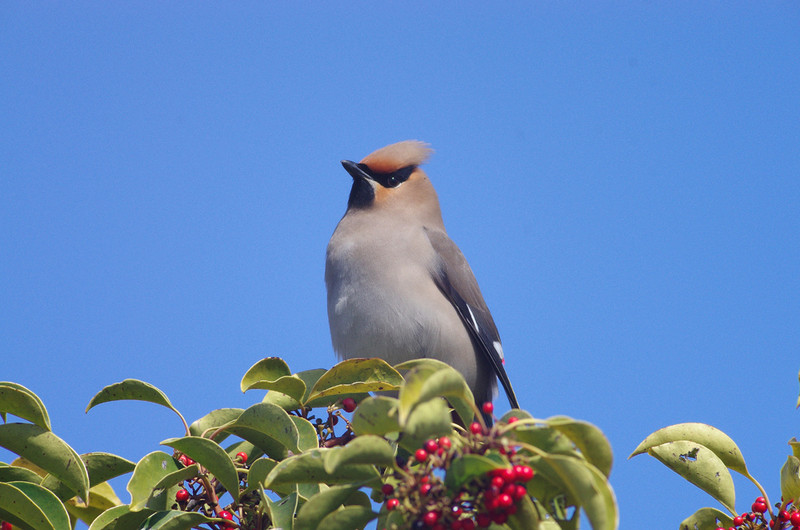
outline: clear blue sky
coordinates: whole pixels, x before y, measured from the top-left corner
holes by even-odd
[[[344,211],[351,180],[338,162],[411,137],[429,142],[437,152],[426,168],[438,190],[448,231],[470,260],[504,340],[508,370],[524,407],[539,417],[563,414],[593,422],[609,436],[617,459],[611,477],[621,508],[622,528],[674,528],[698,507],[718,504],[649,457],[625,458],[648,433],[670,424],[692,420],[716,425],[737,440],[753,473],[778,497],[778,472],[800,427],[797,399],[800,340],[800,2],[591,3],[578,6],[567,3],[343,3],[2,3],[0,17],[0,379],[20,382],[44,398],[56,432],[79,451],[111,451],[135,461],[181,430],[171,413],[149,404],[107,404],[83,414],[90,397],[104,386],[128,377],[145,379],[163,389],[190,421],[216,407],[250,405],[261,396],[238,391],[241,374],[262,356],[282,356],[294,371],[334,365],[328,333],[323,276],[325,244]],[[758,491],[736,478],[739,511],[748,508]]]

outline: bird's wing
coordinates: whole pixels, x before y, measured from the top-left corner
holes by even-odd
[[[520,408],[517,399],[503,364],[504,360],[502,347],[498,331],[480,290],[471,268],[460,250],[443,230],[425,227],[425,232],[431,244],[439,257],[439,262],[433,274],[438,286],[456,309],[466,327],[478,345],[480,350],[489,362],[505,391],[512,408]]]

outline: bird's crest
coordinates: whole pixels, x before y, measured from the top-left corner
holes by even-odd
[[[408,140],[389,145],[375,151],[363,159],[361,163],[366,164],[371,170],[381,173],[390,173],[405,167],[421,165],[429,158],[433,151],[427,143],[415,140]]]

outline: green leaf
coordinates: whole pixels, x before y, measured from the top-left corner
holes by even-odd
[[[543,475],[554,484],[560,484],[562,491],[568,492],[571,498],[576,505],[581,507],[589,520],[593,530],[616,530],[618,526],[618,515],[615,496],[605,476],[595,467],[581,460],[566,456],[558,455],[543,455],[540,459],[530,462],[536,471]]]
[[[294,492],[276,501],[273,501],[267,497],[264,497],[268,508],[273,528],[282,529],[289,529],[293,528],[294,515],[297,511],[298,499],[298,494]]]
[[[516,503],[517,509],[515,513],[509,516],[508,523],[512,530],[536,530],[540,528],[540,522],[538,514],[534,504],[529,496],[525,496]]]
[[[60,500],[50,491],[36,484],[28,482],[11,482],[9,483],[0,483],[0,519],[10,522],[13,526],[35,530],[70,530],[71,526],[67,512]]]
[[[223,521],[220,519],[212,519],[200,513],[194,512],[186,512],[174,510],[156,512],[150,515],[141,527],[141,530],[189,530],[200,524],[216,521]]]
[[[646,452],[651,448],[668,442],[687,441],[704,446],[713,453],[730,469],[738,472],[746,477],[750,477],[744,460],[738,447],[732,439],[723,432],[709,425],[698,423],[682,423],[663,428],[649,435],[634,451],[628,458]]]
[[[679,530],[713,530],[719,527],[733,527],[733,521],[730,516],[716,509],[706,507],[698,510],[692,515],[680,523]]]
[[[411,452],[422,446],[423,443],[429,439],[452,434],[452,427],[450,410],[443,398],[437,398],[421,403],[414,408],[407,420],[403,434],[399,442],[403,448]]]
[[[68,444],[51,432],[35,424],[9,423],[0,426],[0,445],[28,460],[59,479],[68,487],[82,498],[88,501],[89,479],[85,465],[79,456]]]
[[[244,409],[236,408],[221,408],[213,411],[192,423],[189,427],[189,434],[195,436],[208,437],[208,435],[222,427],[235,421],[242,413]],[[217,443],[221,443],[228,435],[224,432],[217,435],[214,439]]]
[[[551,427],[564,434],[579,448],[584,457],[607,477],[610,475],[613,459],[613,454],[608,440],[598,428],[589,423],[562,416],[547,419],[546,423]]]
[[[298,441],[297,445],[300,452],[319,447],[319,440],[316,429],[309,421],[304,418],[292,415],[290,418],[294,423],[297,428],[298,434]]]
[[[143,509],[139,511],[132,511],[130,505],[122,505],[108,509],[98,516],[90,525],[88,530],[138,530],[143,522],[154,512],[148,509]]]
[[[386,467],[394,465],[394,451],[391,445],[383,438],[372,435],[363,435],[355,438],[344,446],[332,448],[324,454],[324,467],[326,472],[333,474],[343,466],[357,464],[369,464]]]
[[[181,469],[178,463],[172,456],[160,451],[156,451],[145,456],[136,464],[133,474],[126,488],[131,495],[131,511],[138,511],[144,508],[155,510],[165,510],[172,504],[174,499],[169,495],[170,491],[166,490],[154,491],[155,487],[164,477]]]
[[[261,485],[263,486],[266,482],[267,476],[278,463],[277,461],[264,457],[253,461],[248,471],[247,487],[244,493],[256,490]]]
[[[793,455],[789,455],[781,469],[780,476],[781,491],[784,499],[800,499],[800,459]]]
[[[353,414],[352,421],[352,426],[354,431],[357,435],[372,434],[383,436],[390,433],[399,432],[400,428],[398,417],[398,411],[399,401],[395,398],[380,396],[375,397],[370,397],[363,400]]]
[[[193,436],[189,436],[181,438],[171,438],[160,443],[171,447],[185,454],[206,468],[211,474],[215,476],[237,503],[239,499],[239,480],[237,471],[232,461],[224,449],[214,442],[205,438]]]
[[[108,482],[104,482],[90,488],[90,504],[85,504],[77,497],[70,498],[64,505],[72,520],[80,520],[90,524],[97,517],[107,509],[120,505],[121,502]]]
[[[12,382],[0,382],[0,411],[3,415],[3,419],[5,422],[5,414],[9,413],[38,425],[44,429],[50,431],[51,427],[49,416],[42,401],[35,393],[23,386]]]
[[[498,423],[507,423],[509,418],[515,417],[519,420],[523,420],[534,419],[527,411],[520,409],[511,409],[504,414],[498,421]],[[516,426],[519,427],[528,426],[530,425],[520,424]]]
[[[327,515],[320,524],[320,528],[324,528],[327,530],[344,530],[363,529],[367,523],[376,518],[378,516],[369,508],[361,506],[346,506]]]
[[[262,402],[255,404],[244,411],[234,423],[224,429],[251,443],[263,451],[268,455],[277,459],[282,459],[287,453],[287,448],[295,452],[300,452],[298,447],[299,433],[297,427],[285,410],[274,404]]]
[[[309,499],[299,510],[294,526],[294,530],[314,530],[318,529],[323,518],[343,505],[348,498],[357,490],[357,486],[349,485],[343,485],[341,486],[333,486],[320,492]]]
[[[652,455],[671,469],[716,499],[732,512],[735,512],[735,492],[732,478],[724,462],[719,458],[715,452],[700,444],[695,442],[680,440],[659,445],[648,449],[648,453]]]
[[[580,457],[575,447],[568,437],[555,429],[543,426],[529,426],[515,429],[513,432],[514,437],[520,442],[531,445],[547,453],[554,454],[559,454]],[[527,451],[524,447],[521,451]]]
[[[120,475],[131,472],[135,468],[135,464],[128,460],[113,454],[100,452],[88,453],[79,456],[86,467],[89,478],[89,486],[91,487],[105,482]],[[49,474],[41,481],[41,485],[55,493],[62,501],[70,498],[75,494],[73,490],[67,486],[53,474]]]
[[[110,385],[104,388],[92,398],[87,406],[86,413],[92,408],[102,403],[125,400],[132,400],[149,402],[161,405],[175,412],[181,419],[185,423],[183,416],[180,413],[171,403],[167,396],[161,390],[150,384],[136,379],[126,379],[121,382]]]
[[[339,397],[344,394],[348,394],[397,390],[403,383],[403,378],[398,372],[382,359],[374,358],[370,359],[348,359],[336,365],[320,377],[312,389],[308,401],[309,406],[316,406],[315,401],[322,403],[321,398],[328,397]]]
[[[400,405],[399,418],[401,425],[405,423],[411,412],[417,405],[437,397],[444,397],[451,403],[464,423],[468,424],[473,420],[475,413],[473,409],[474,398],[462,375],[447,364],[430,359],[416,361],[406,375],[406,384],[400,389],[399,396]],[[408,366],[413,363],[409,362],[399,366]]]
[[[264,358],[248,369],[241,382],[241,388],[242,392],[252,389],[264,389],[277,391],[289,396],[297,401],[301,401],[306,391],[306,386],[304,381],[296,375],[292,375],[287,364],[281,359],[276,357]]]
[[[39,484],[43,478],[33,471],[24,467],[4,465],[0,467],[0,482],[7,482],[24,481]]]
[[[796,457],[800,458],[800,442],[797,441],[795,437],[793,437],[788,443],[792,449],[792,454]]]
[[[357,482],[366,482],[372,480],[379,480],[379,474],[373,465],[356,464],[339,469],[334,475],[325,471],[324,462],[324,455],[325,449],[314,449],[307,452],[289,457],[279,463],[268,475],[266,481],[266,487],[271,488],[281,485],[299,483],[325,483],[330,485]]]
[[[465,454],[459,458],[453,459],[446,472],[444,484],[451,491],[455,491],[459,489],[475,478],[482,477],[491,470],[502,467],[498,462],[485,456],[473,454]]]
[[[172,472],[165,475],[153,486],[151,496],[159,494],[161,490],[168,490],[176,487],[180,488],[183,482],[199,475],[200,471],[200,466],[196,463]]]

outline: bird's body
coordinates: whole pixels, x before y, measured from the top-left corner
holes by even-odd
[[[354,179],[347,211],[339,223],[328,245],[325,276],[328,295],[328,313],[333,346],[340,358],[379,357],[393,364],[416,358],[436,358],[461,371],[478,402],[491,401],[496,387],[495,375],[500,377],[514,407],[516,401],[502,365],[502,350],[496,328],[469,266],[458,248],[446,235],[436,194],[427,176],[418,167],[431,152],[423,143],[409,141],[388,146],[366,157],[361,163],[342,162]]]

